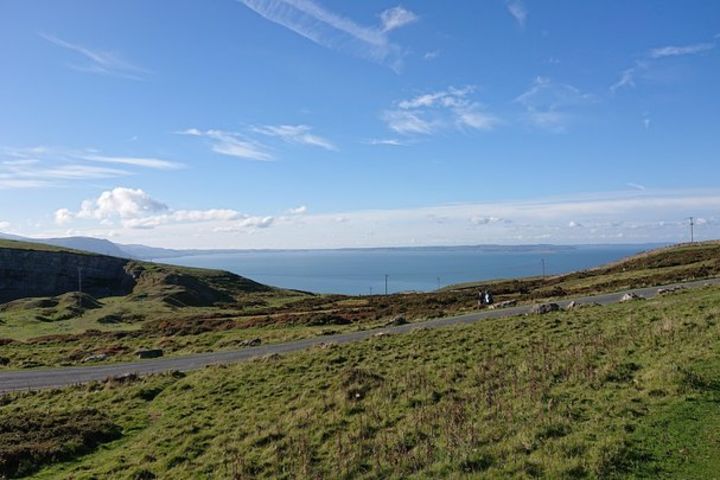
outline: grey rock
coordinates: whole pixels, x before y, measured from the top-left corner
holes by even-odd
[[[643,299],[644,298],[632,292],[630,293],[626,293],[622,296],[620,300],[621,302],[625,302]]]
[[[135,352],[135,354],[137,357],[142,359],[162,357],[164,353],[162,349],[141,349]]]
[[[536,314],[544,314],[552,312],[559,311],[561,307],[556,303],[548,303],[544,304],[539,304],[532,307],[531,313]]]
[[[517,305],[517,301],[515,300],[508,300],[506,301],[500,302],[489,306],[489,309],[499,309],[511,307]]]
[[[82,359],[82,363],[85,363],[98,361],[102,361],[108,358],[108,355],[104,353],[100,353],[100,354],[91,355],[86,357]]]
[[[262,343],[260,338],[252,338],[254,339],[250,339],[242,341],[239,345],[245,347],[253,347],[258,346]]]

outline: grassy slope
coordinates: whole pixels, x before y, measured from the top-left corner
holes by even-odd
[[[0,248],[7,249],[28,250],[50,252],[65,252],[88,255],[95,255],[95,254],[67,248],[63,247],[58,247],[46,244],[26,242],[6,239],[0,239]]]
[[[167,375],[126,382],[113,382],[37,393],[12,394],[0,403],[0,417],[6,414],[41,415],[85,408],[95,409],[123,429],[123,437],[84,457],[40,471],[37,478],[155,478],[265,478],[427,478],[475,476],[485,478],[712,478],[719,470],[717,451],[720,440],[720,288],[706,288],[650,300],[536,316],[491,320],[476,324],[373,339],[353,345],[335,346],[233,366],[208,368],[182,377]]]

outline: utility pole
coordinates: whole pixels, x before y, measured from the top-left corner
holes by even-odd
[[[389,294],[388,293],[388,279],[389,275],[387,274],[385,274],[385,295]]]
[[[542,277],[544,281],[546,274],[545,263],[545,259],[543,258],[541,258],[541,259]]]
[[[690,235],[690,243],[694,243],[694,217],[690,216],[692,217],[689,217]]]
[[[436,276],[437,284],[437,288],[440,289],[441,287],[441,281],[439,275],[437,278]]]
[[[369,293],[371,297],[373,293],[373,288],[371,285],[369,288]]]

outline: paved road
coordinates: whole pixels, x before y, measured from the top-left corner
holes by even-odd
[[[469,324],[480,320],[507,317],[529,313],[532,307],[530,304],[495,310],[488,310],[457,316],[434,319],[404,325],[304,339],[280,344],[272,344],[235,351],[207,353],[107,365],[7,371],[0,373],[0,393],[21,390],[31,390],[79,384],[131,373],[142,375],[171,371],[190,371],[214,364],[225,364],[239,362],[271,354],[283,354],[299,351],[324,343],[342,344],[364,340],[381,332],[396,334],[405,333],[418,328],[436,328],[459,324]],[[557,301],[562,308],[574,300],[577,304],[594,303],[605,305],[618,302],[625,293],[633,293],[648,298],[657,295],[658,287],[651,287]],[[680,287],[692,288],[710,285],[720,285],[720,278],[689,282],[666,285],[665,288]]]

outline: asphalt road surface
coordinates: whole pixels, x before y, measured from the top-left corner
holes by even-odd
[[[65,386],[103,380],[112,377],[128,374],[144,375],[172,371],[189,371],[215,364],[226,364],[244,361],[272,354],[283,354],[303,350],[313,346],[329,343],[342,344],[364,340],[380,333],[393,334],[401,334],[420,328],[435,328],[461,324],[469,324],[482,320],[509,317],[529,313],[533,305],[523,305],[514,307],[494,310],[484,310],[464,315],[434,319],[397,326],[304,339],[285,343],[264,345],[236,351],[216,352],[138,361],[134,362],[92,366],[49,368],[7,371],[0,372],[0,393],[21,390],[32,390]],[[619,302],[625,293],[633,293],[646,298],[657,296],[658,289],[675,287],[694,288],[709,285],[720,285],[720,278],[672,284],[664,286],[635,289],[612,293],[563,300],[556,302],[563,308],[572,300],[577,304],[596,303],[603,305]]]

